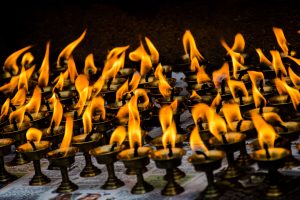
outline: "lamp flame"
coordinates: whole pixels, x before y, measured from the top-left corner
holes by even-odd
[[[66,116],[65,132],[64,135],[62,142],[60,146],[60,150],[63,151],[65,151],[66,153],[68,152],[64,150],[66,149],[70,146],[72,138],[73,130],[73,117],[71,116]]]
[[[261,65],[262,64],[266,66],[272,67],[272,64],[270,60],[264,55],[263,51],[259,48],[257,48],[256,51],[259,57],[259,61]]]
[[[129,102],[128,105],[129,120],[128,123],[128,133],[130,148],[134,148],[134,147],[136,143],[140,146],[142,146],[142,140],[140,122],[140,118],[137,103],[137,97],[133,96]]]
[[[275,71],[277,78],[279,74],[279,70],[281,71],[282,75],[285,75],[286,77],[287,73],[285,67],[282,62],[281,57],[279,52],[274,50],[271,50],[270,52],[272,56],[272,65]]]
[[[221,84],[224,79],[227,83],[227,81],[230,80],[229,68],[229,64],[226,62],[225,62],[222,67],[218,70],[214,71],[212,75],[213,77],[213,81],[216,88],[221,88]]]
[[[31,141],[40,142],[42,137],[42,131],[36,128],[29,128],[26,133],[26,137],[27,141]]]
[[[285,37],[283,30],[281,28],[273,27],[273,31],[275,35],[277,42],[280,47],[285,55],[288,55],[288,43]]]
[[[240,107],[239,104],[224,104],[222,107],[223,113],[229,128],[232,130],[234,130],[234,128],[232,122],[234,121],[238,121],[243,120],[243,118],[240,111]]]
[[[45,55],[40,68],[39,71],[40,74],[38,80],[38,84],[40,87],[44,87],[48,86],[49,78],[49,58],[50,46],[50,42],[47,42]]]
[[[121,145],[125,139],[126,137],[126,130],[124,126],[118,126],[113,132],[110,139],[110,145],[115,144],[113,143],[118,143],[118,145]]]
[[[204,59],[204,58],[201,54],[197,48],[195,40],[190,30],[186,30],[184,34],[182,39],[184,50],[186,55],[189,55],[190,60],[192,61],[193,58],[195,58],[199,60],[199,61],[203,61]]]
[[[208,150],[200,136],[199,131],[199,129],[197,125],[196,125],[191,133],[190,138],[190,146],[191,148],[194,152],[200,149],[204,151],[205,152],[209,151]]]
[[[227,128],[225,120],[220,116],[212,109],[208,109],[206,112],[207,121],[208,121],[209,130],[214,136],[215,137],[221,142],[222,142],[222,138],[221,134],[223,134],[227,132]]]
[[[85,60],[84,73],[84,74],[88,76],[90,73],[91,71],[91,74],[95,74],[97,71],[97,67],[95,65],[94,61],[94,57],[92,53],[88,55]]]

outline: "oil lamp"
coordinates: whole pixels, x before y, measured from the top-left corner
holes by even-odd
[[[116,177],[114,167],[114,163],[118,160],[117,155],[125,148],[122,144],[126,136],[126,131],[125,127],[121,126],[118,126],[114,131],[111,136],[110,140],[109,145],[100,146],[90,150],[90,154],[96,158],[98,163],[101,164],[105,164],[107,169],[108,175],[108,177],[104,185],[101,186],[102,189],[108,189],[106,190],[116,189],[123,186],[124,184],[121,180]]]
[[[160,110],[160,120],[162,128],[163,134],[162,138],[163,149],[157,150],[151,152],[150,157],[154,160],[157,167],[161,169],[165,169],[167,174],[167,184],[161,192],[161,195],[172,196],[182,193],[185,189],[177,183],[174,178],[174,168],[178,167],[181,163],[182,156],[186,153],[182,148],[175,148],[176,138],[176,126],[172,116],[173,110],[171,105],[163,106]]]
[[[30,179],[29,185],[32,185],[37,186],[46,184],[50,182],[50,180],[47,176],[42,173],[40,165],[40,159],[41,159],[45,156],[48,151],[50,151],[51,143],[47,141],[41,141],[42,135],[42,131],[39,130],[35,128],[29,128],[26,133],[27,143],[21,145],[16,148],[16,151],[26,156],[29,160],[33,161],[33,162],[35,173],[31,180]]]
[[[15,141],[14,139],[8,138],[3,138],[1,139],[0,140],[0,182],[3,183],[12,181],[17,178],[16,177],[8,172],[7,172],[5,168],[4,157],[5,156],[9,154],[10,154],[11,150],[11,145],[13,145]]]
[[[78,189],[77,185],[70,181],[68,173],[68,167],[70,167],[75,161],[75,154],[80,150],[76,147],[70,147],[69,145],[71,144],[73,128],[73,120],[72,116],[67,116],[66,118],[65,133],[64,137],[59,149],[54,150],[47,153],[47,159],[49,160],[50,164],[54,166],[55,167],[59,167],[61,172],[62,177],[62,181],[58,188],[55,191],[58,193],[66,193],[74,191]]]
[[[205,199],[209,199],[219,197],[221,194],[214,182],[214,176],[213,171],[221,167],[221,163],[223,158],[224,158],[224,153],[223,151],[215,150],[208,150],[202,140],[199,134],[199,131],[198,126],[195,126],[190,137],[190,145],[192,149],[195,153],[189,157],[188,160],[191,164],[193,164],[196,171],[201,171],[205,172],[207,180],[207,186],[205,190],[199,195]]]
[[[142,132],[140,126],[140,118],[137,106],[137,97],[133,96],[128,105],[129,118],[128,123],[128,135],[130,147],[129,149],[124,150],[118,154],[117,158],[123,162],[126,168],[136,170],[137,182],[133,188],[132,187],[131,193],[136,194],[143,194],[153,190],[153,186],[148,183],[144,181],[143,175],[143,171],[144,167],[150,163],[148,155],[152,149],[149,147],[142,147]]]
[[[86,109],[82,117],[84,130],[84,134],[80,134],[73,137],[72,140],[72,145],[79,148],[80,151],[82,151],[85,158],[86,165],[79,175],[82,177],[92,177],[97,175],[101,173],[101,170],[96,167],[92,164],[91,156],[89,153],[90,150],[96,146],[99,141],[103,136],[102,134],[98,133],[96,133],[92,127],[92,108],[90,104]]]
[[[270,198],[278,197],[284,194],[283,193],[279,186],[279,175],[278,168],[284,167],[285,158],[291,153],[287,149],[276,147],[274,147],[274,143],[276,136],[274,128],[269,124],[265,122],[261,116],[253,114],[253,121],[258,133],[258,139],[261,149],[256,151],[251,154],[252,158],[258,163],[259,167],[268,170],[268,186],[265,190],[265,196]]]
[[[207,116],[209,127],[210,132],[215,136],[209,140],[210,143],[218,149],[220,149],[226,152],[226,157],[228,162],[228,166],[226,170],[225,171],[224,178],[227,179],[231,179],[236,178],[241,175],[241,172],[234,161],[234,157],[233,153],[241,148],[241,143],[245,140],[246,136],[244,134],[236,132],[227,132],[227,129],[225,121],[217,114],[211,109],[209,109],[206,114]]]

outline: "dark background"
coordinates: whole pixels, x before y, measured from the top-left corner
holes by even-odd
[[[295,46],[300,46],[300,36],[297,32],[300,28],[300,8],[295,1],[271,0],[266,1],[250,0],[219,1],[215,0],[187,0],[181,1],[161,0],[147,1],[141,0],[105,1],[101,0],[69,1],[48,0],[44,1],[31,0],[22,2],[10,1],[1,6],[0,21],[1,26],[0,37],[0,63],[3,63],[7,56],[13,52],[30,44],[34,44],[33,52],[37,60],[38,67],[44,54],[46,42],[51,39],[51,59],[55,61],[60,51],[69,43],[75,39],[87,28],[87,34],[85,39],[75,51],[74,56],[77,63],[83,63],[85,56],[92,52],[99,67],[102,63],[107,52],[114,47],[130,44],[132,50],[138,46],[140,37],[148,36],[159,50],[163,64],[172,64],[178,57],[184,53],[181,39],[185,29],[190,29],[195,37],[199,49],[210,61],[220,65],[225,51],[219,41],[222,36],[231,46],[235,33],[240,32],[244,35],[246,42],[246,52],[253,52],[255,47],[259,47],[267,51],[276,47],[276,41],[272,29],[273,25],[283,28],[288,41]]]

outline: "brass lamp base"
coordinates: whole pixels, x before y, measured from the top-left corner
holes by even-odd
[[[175,180],[179,180],[184,177],[186,176],[186,174],[178,168],[177,167],[172,169],[173,171],[174,178]],[[164,177],[164,180],[168,180],[168,178],[167,173]]]
[[[42,174],[38,175],[34,175],[31,180],[30,179],[29,185],[36,186],[44,185],[50,182],[51,181],[46,175]]]
[[[15,180],[16,178],[15,176],[6,171],[4,164],[3,156],[1,156],[0,159],[0,182],[3,183],[9,182]]]
[[[23,165],[30,162],[24,155],[18,152],[16,152],[16,154],[12,161],[8,164],[11,166],[14,166]]]
[[[127,168],[125,172],[126,175],[136,175],[136,169],[132,168]],[[147,167],[143,167],[142,169],[142,173],[144,173],[148,171]]]
[[[105,183],[105,184],[101,186],[102,189],[109,190],[116,189],[125,185],[124,182],[123,182],[115,176],[114,167],[113,163],[110,163],[106,165],[108,173],[108,178]]]

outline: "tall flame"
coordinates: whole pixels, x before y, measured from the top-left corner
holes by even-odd
[[[21,66],[26,67],[25,65],[28,64],[30,65],[33,61],[34,60],[34,56],[29,52],[28,52],[24,54],[21,61]]]
[[[258,140],[261,147],[262,148],[264,148],[264,144],[268,144],[266,145],[270,148],[272,148],[274,147],[274,143],[276,138],[276,134],[274,129],[270,124],[266,123],[262,117],[258,114],[253,112],[251,115],[252,119],[253,119],[253,123],[258,133]]]
[[[147,91],[143,89],[138,88],[138,90],[137,88],[134,92],[134,94],[137,98],[142,97],[143,97],[143,107],[146,108],[149,104],[150,103],[149,98],[147,94]]]
[[[184,34],[182,39],[184,50],[186,55],[189,55],[191,62],[193,58],[197,58],[199,61],[203,61],[204,59],[204,58],[201,54],[197,48],[195,40],[190,30],[186,30]]]
[[[84,111],[82,118],[84,131],[84,134],[87,134],[91,132],[92,130],[92,118],[91,105],[90,105],[85,109],[85,113]]]
[[[34,90],[33,94],[30,100],[26,105],[26,109],[31,113],[38,114],[38,113],[40,109],[42,94],[41,90],[37,85]]]
[[[26,98],[26,90],[23,88],[21,88],[21,90],[20,88],[12,99],[11,101],[12,105],[20,105],[20,106],[24,105]]]
[[[105,101],[101,96],[96,96],[98,97],[93,97],[93,98],[90,105],[91,107],[91,114],[93,115],[98,114],[99,110],[101,113],[101,118],[104,120],[106,118]]]
[[[122,144],[126,137],[126,130],[124,126],[118,126],[113,132],[110,139],[110,143],[108,144],[112,144],[111,145],[115,143],[118,143],[120,145]]]
[[[248,92],[244,83],[245,82],[240,81],[230,80],[228,82],[228,86],[234,99],[236,99],[237,98],[236,93],[236,89],[239,89],[247,99],[249,95],[248,96]]]
[[[145,40],[147,45],[150,52],[150,55],[152,63],[157,64],[159,61],[159,54],[156,48],[150,40],[149,38],[145,37]]]
[[[286,76],[287,74],[285,67],[282,62],[281,57],[279,52],[274,50],[271,50],[270,52],[272,56],[272,65],[275,71],[277,77],[279,74],[279,70],[280,70],[282,74]]]
[[[163,75],[162,70],[158,70],[161,69],[162,69],[162,67],[160,63],[157,67],[158,69],[154,72],[157,72],[154,74],[158,77],[159,81],[158,85],[160,93],[165,97],[167,97],[171,95],[171,87],[168,82],[165,76]]]
[[[13,124],[15,120],[16,124],[17,122],[18,124],[19,129],[22,125],[24,120],[24,115],[26,111],[26,106],[22,106],[20,107],[16,110],[10,113],[9,120],[11,125],[12,124]]]
[[[73,132],[73,117],[71,116],[66,116],[65,132],[62,142],[60,146],[60,150],[63,151],[69,147],[71,143]]]
[[[244,51],[245,45],[245,41],[243,35],[241,33],[237,33],[235,36],[234,43],[232,47],[231,48],[232,51],[241,53],[242,52]]]
[[[28,80],[26,74],[25,68],[23,66],[19,77],[18,89],[24,88],[27,92],[28,90]]]
[[[116,47],[109,52],[107,56],[107,60],[110,60],[111,58],[118,57],[123,53],[129,48],[129,45],[125,46],[119,47]]]
[[[263,100],[263,106],[266,106],[267,102],[263,95],[262,95],[258,89],[255,85],[252,85],[252,93],[255,105],[256,108],[262,106],[261,103]]]
[[[210,106],[210,107],[215,108],[219,105],[220,105],[220,104],[222,100],[222,98],[219,92],[218,93],[214,99],[213,100]]]
[[[134,148],[134,147],[136,143],[140,146],[142,146],[142,140],[140,122],[140,118],[138,109],[137,104],[137,97],[133,96],[129,102],[128,105],[129,118],[128,125],[128,133],[130,148]]]
[[[152,66],[151,58],[147,53],[142,43],[143,42],[140,42],[140,46],[135,50],[129,54],[129,56],[130,60],[135,61],[141,61],[140,72],[142,76],[146,74],[151,70]]]
[[[38,80],[38,84],[40,87],[44,87],[48,86],[49,78],[49,58],[50,46],[50,42],[47,42],[45,55],[40,68],[39,71],[40,74]]]
[[[241,116],[240,108],[239,104],[224,104],[222,107],[223,113],[229,128],[232,130],[234,130],[234,128],[232,122],[235,121],[239,121],[243,119],[242,114]]]
[[[227,83],[228,80],[230,80],[229,68],[229,64],[226,62],[225,62],[222,67],[218,70],[214,71],[212,75],[213,77],[213,81],[216,88],[221,88],[222,79],[223,81],[224,79]]]
[[[130,82],[129,83],[129,91],[128,91],[129,93],[133,91],[137,88],[141,78],[141,76],[139,72],[135,72],[133,75],[133,76]]]
[[[8,71],[13,71],[11,72],[15,75],[18,74],[19,70],[19,68],[17,64],[17,61],[20,55],[22,54],[32,47],[31,45],[26,47],[25,47],[13,53],[5,60],[4,65],[4,70],[10,72]]]
[[[192,117],[194,121],[195,124],[197,124],[199,119],[201,119],[203,121],[207,120],[206,119],[206,114],[207,110],[209,110],[210,109],[208,105],[203,103],[199,103],[194,106],[193,107],[191,111]]]
[[[26,133],[26,137],[27,141],[31,141],[40,142],[42,137],[42,131],[36,128],[29,128]]]
[[[259,57],[260,64],[262,64],[266,66],[271,66],[272,68],[272,64],[270,60],[264,55],[263,51],[259,48],[257,48],[256,51]]]
[[[1,109],[0,121],[1,121],[3,117],[7,116],[8,112],[9,112],[10,104],[10,100],[8,97],[2,106]]]
[[[51,98],[49,100],[52,104],[53,102],[53,113],[50,125],[50,128],[54,122],[55,123],[55,127],[58,127],[60,124],[62,119],[63,113],[63,108],[62,104],[61,104],[59,99],[57,98],[55,94],[53,94]]]
[[[212,109],[208,109],[206,112],[206,115],[208,122],[209,129],[212,134],[218,139],[216,140],[222,141],[222,137],[221,134],[223,134],[227,132],[227,128],[225,120],[220,116]]]
[[[271,124],[274,123],[278,122],[282,124],[284,123],[280,116],[276,113],[272,112],[265,112],[267,113],[263,113],[262,115],[265,121]]]
[[[76,78],[78,75],[78,74],[75,62],[73,56],[71,55],[68,60],[68,73],[70,78],[70,82],[73,83],[74,83]]]
[[[116,102],[118,102],[122,100],[124,94],[125,95],[128,91],[128,80],[117,90],[116,95]]]
[[[264,74],[262,72],[252,71],[248,71],[249,76],[252,83],[252,85],[258,86],[262,80],[264,86],[265,83],[264,76]]]
[[[86,34],[86,30],[84,30],[84,31],[79,38],[78,38],[74,41],[69,44],[62,50],[57,59],[57,66],[60,66],[60,61],[63,56],[67,61],[69,59],[71,55],[74,50],[84,38]]]
[[[89,74],[90,71],[92,73],[90,74],[95,74],[97,71],[97,67],[95,65],[94,61],[94,57],[92,53],[88,55],[85,60],[84,73],[84,74],[88,76]]]
[[[55,88],[60,89],[58,90],[62,91],[64,84],[64,79],[65,81],[64,74],[61,72],[59,76],[59,78],[56,84],[53,88],[53,92]]]
[[[166,105],[162,107],[161,106],[159,113],[159,118],[161,125],[163,134],[162,139],[162,141],[164,148],[167,148],[167,146],[170,142],[172,148],[176,147],[175,146],[176,138],[176,125],[173,119],[173,110],[171,106],[170,105]]]
[[[287,54],[288,56],[288,43],[284,35],[284,33],[282,29],[281,28],[273,27],[273,31],[274,33],[278,44],[286,56]]]
[[[197,80],[197,82],[198,84],[203,83],[209,81],[210,81],[210,79],[207,73],[205,72],[204,67],[200,67],[198,60],[195,58],[193,58],[191,65],[193,69],[197,70],[197,76],[196,74]]]
[[[300,78],[289,66],[288,71],[288,73],[291,80],[294,86],[298,89],[300,88]]]
[[[198,150],[198,149],[202,149],[205,152],[209,151],[208,150],[200,136],[199,131],[198,125],[197,127],[196,125],[191,133],[190,138],[190,146],[191,148],[194,152]]]

